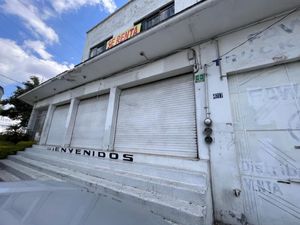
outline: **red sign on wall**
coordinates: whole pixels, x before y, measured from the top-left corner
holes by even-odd
[[[120,34],[115,37],[114,37],[107,42],[106,50],[107,49],[109,49],[131,38],[135,36],[141,32],[141,24],[139,24],[135,26]]]

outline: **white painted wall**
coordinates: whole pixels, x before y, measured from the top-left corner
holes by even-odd
[[[146,65],[142,66],[126,72],[121,73],[108,78],[95,81],[70,90],[65,92],[60,93],[49,98],[43,100],[36,103],[36,108],[46,107],[51,104],[58,105],[64,104],[70,102],[72,98],[83,98],[95,96],[99,94],[107,93],[111,90],[109,89],[117,86],[121,88],[126,88],[154,81],[192,71],[193,61],[189,61],[187,57],[187,51],[183,51],[173,55]]]
[[[89,31],[88,30],[86,40],[83,57],[83,62],[89,58],[89,53],[91,48],[105,40],[111,36],[115,36],[134,26],[132,25],[148,15],[165,5],[173,1],[171,0],[133,0],[126,5],[115,13],[102,22],[97,25]],[[178,13],[183,10],[200,1],[201,0],[174,0],[175,6],[175,13]]]
[[[222,60],[222,71],[223,75],[230,73],[273,65],[288,61],[294,60],[300,58],[300,50],[299,52],[300,44],[300,11],[297,12],[289,16],[285,19],[264,32],[241,47],[233,51]],[[278,16],[278,18],[250,27],[223,37],[219,39],[220,47],[220,53],[221,55],[238,45],[275,22],[279,20],[282,16]]]
[[[172,1],[173,0],[133,0],[126,5],[114,14],[112,15],[104,21],[97,25],[91,30],[87,34],[86,42],[83,57],[83,61],[89,58],[89,52],[92,47],[100,43],[105,40],[111,36],[117,35],[125,31],[133,26],[135,22],[137,22],[147,15],[163,6]]]
[[[251,201],[246,199],[251,195],[245,195],[241,182],[241,177],[239,165],[239,160],[234,132],[232,114],[233,114],[228,89],[228,78],[219,76],[229,76],[244,71],[250,71],[255,69],[264,68],[293,61],[299,60],[300,54],[300,12],[296,12],[273,26],[254,39],[241,46],[222,58],[221,67],[216,66],[212,61],[218,58],[218,50],[216,40],[200,45],[202,64],[209,64],[208,70],[209,100],[211,115],[213,122],[213,130],[214,143],[209,147],[211,167],[211,173],[213,185],[212,187],[214,202],[215,218],[227,224],[242,224],[242,222],[247,222],[255,221],[257,214],[250,214],[244,209],[251,208]],[[280,19],[280,16],[276,18],[218,38],[220,56],[244,42],[253,35],[263,30]],[[223,93],[223,99],[213,99],[213,93]],[[242,190],[240,198],[234,195],[234,189]],[[290,224],[291,220],[284,220],[289,217],[281,217],[283,224]],[[271,216],[275,212],[279,213],[275,207],[273,211],[264,211]],[[203,120],[203,108],[198,100],[199,107],[202,112],[200,114]],[[200,148],[207,148],[200,140]],[[200,94],[202,86],[198,84]],[[251,149],[244,149],[245,152]],[[202,139],[201,134],[198,138]]]
[[[200,0],[175,0],[175,13],[178,13],[183,10],[193,5],[193,4],[197,4],[195,3],[202,1]]]

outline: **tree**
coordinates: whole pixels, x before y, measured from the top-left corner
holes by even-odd
[[[36,87],[40,84],[40,81],[38,77],[34,76],[32,76],[28,81],[24,82],[23,83],[24,87],[17,86],[17,88],[12,95],[7,99],[0,101],[0,104],[4,106],[8,106],[7,109],[0,109],[0,116],[4,116],[8,117],[13,120],[17,120],[20,121],[18,124],[14,125],[14,131],[17,127],[18,129],[25,128],[27,125],[31,114],[32,108],[32,106],[18,99],[19,96],[27,92]]]

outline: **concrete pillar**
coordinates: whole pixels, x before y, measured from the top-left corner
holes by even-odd
[[[55,106],[51,104],[52,105],[49,105],[45,121],[42,132],[39,144],[41,145],[45,145],[48,137],[48,135],[50,128],[53,115],[55,108]]]
[[[219,53],[218,42],[215,40],[201,45],[202,64],[208,64],[207,71],[207,78],[209,109],[213,123],[212,127],[213,131],[212,136],[214,140],[212,144],[207,146],[209,149],[210,169],[211,179],[214,204],[214,215],[216,220],[219,220],[228,224],[235,224],[237,219],[243,217],[243,198],[237,197],[233,194],[234,190],[242,190],[241,178],[239,168],[238,152],[236,152],[234,131],[233,126],[233,121],[231,113],[231,105],[227,77],[221,77],[223,68],[216,64],[211,62],[219,57]],[[214,99],[212,95],[216,93],[222,93],[222,99]],[[229,212],[234,212],[236,218],[233,218]],[[224,203],[224,198],[226,195],[226,203]],[[221,66],[223,62],[221,60]]]
[[[74,127],[76,116],[79,104],[79,99],[73,98],[71,101],[69,110],[66,123],[66,130],[64,142],[64,146],[66,147],[70,146],[71,142],[72,134]]]
[[[108,150],[113,150],[114,148],[114,140],[116,125],[118,109],[120,96],[121,91],[118,87],[114,87],[110,89],[110,93],[108,107],[107,111],[105,127],[105,131],[103,139],[103,149]]]

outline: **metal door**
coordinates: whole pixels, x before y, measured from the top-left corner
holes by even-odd
[[[52,119],[48,135],[47,142],[48,145],[55,145],[59,146],[64,144],[64,141],[66,129],[66,125],[67,117],[70,105],[71,104],[66,104],[68,105],[58,106],[56,107],[52,117]]]
[[[80,101],[77,113],[71,141],[71,146],[77,147],[94,148],[102,149],[102,144],[104,133],[105,122],[108,103],[109,95],[104,95],[95,97]]]
[[[155,82],[124,90],[121,92],[117,123],[115,141],[115,150],[120,151],[145,153],[176,156],[193,157],[197,157],[195,106],[194,87],[192,74],[188,74]]]
[[[242,184],[243,186],[242,195],[245,215],[249,224],[266,225],[300,225],[300,62],[291,64],[281,65],[266,69],[235,75],[229,78],[229,87],[233,112],[236,146],[239,160]]]

